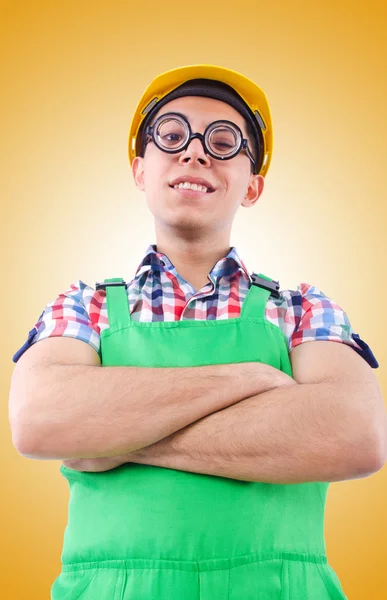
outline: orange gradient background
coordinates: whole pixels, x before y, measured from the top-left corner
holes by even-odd
[[[274,125],[274,152],[264,191],[256,206],[248,211],[241,207],[235,218],[231,243],[236,246],[250,271],[262,272],[280,281],[281,289],[295,289],[300,282],[315,284],[345,310],[355,331],[369,344],[381,366],[374,371],[387,398],[385,319],[386,194],[387,10],[381,1],[246,1],[239,3],[203,0],[187,3],[171,0],[161,3],[47,1],[25,2],[1,1],[1,223],[1,362],[1,453],[2,459],[0,595],[11,600],[45,600],[59,571],[64,529],[67,522],[68,484],[59,472],[60,461],[27,460],[13,448],[8,416],[8,400],[14,353],[21,347],[45,306],[79,278],[90,285],[109,276],[130,280],[149,243],[156,243],[152,217],[143,194],[135,189],[127,156],[127,135],[132,114],[145,87],[158,73],[187,64],[209,63],[235,69],[258,83],[268,95]],[[350,600],[383,599],[387,588],[386,507],[387,475],[385,467],[370,477],[330,484],[326,510],[327,557]]]

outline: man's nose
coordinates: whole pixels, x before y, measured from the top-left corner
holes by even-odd
[[[187,147],[182,153],[179,160],[183,163],[196,160],[203,164],[205,163],[210,164],[210,157],[205,152],[203,144],[199,138],[193,138]]]

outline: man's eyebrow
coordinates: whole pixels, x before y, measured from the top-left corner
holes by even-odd
[[[180,115],[184,117],[190,122],[190,120],[189,116],[179,111],[171,111],[173,110],[165,112],[158,114],[152,121],[152,125],[156,119],[167,114],[176,114]],[[210,120],[206,123],[205,127],[207,127],[209,124],[219,120],[223,121],[228,119],[221,119],[217,118],[217,119]]]
[[[158,115],[157,114],[157,118],[163,116],[167,114],[176,114],[181,115],[187,119],[188,121],[189,119],[189,117],[185,114],[179,111],[174,111],[170,110],[172,111],[163,112]]]
[[[178,114],[183,116],[184,117],[189,121],[189,117],[185,114],[180,112],[181,111],[173,111],[172,110],[168,111],[159,113],[152,118],[149,124],[152,125],[153,125],[156,120],[156,119],[170,113],[174,114]]]
[[[163,112],[152,119],[151,124],[155,123],[155,119],[170,113],[182,115],[184,117],[190,122],[189,116],[179,111],[174,111],[170,110],[172,111]],[[205,126],[206,127],[211,123],[212,123],[218,120],[226,120],[224,119],[214,119],[213,121],[209,121]],[[245,137],[246,134],[249,139],[250,135],[248,131],[247,131],[245,135],[242,128],[242,132]]]

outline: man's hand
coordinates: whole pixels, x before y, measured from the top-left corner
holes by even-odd
[[[112,457],[86,458],[76,458],[63,460],[62,463],[64,466],[77,471],[86,472],[99,472],[111,470],[128,462],[130,462],[131,453]]]

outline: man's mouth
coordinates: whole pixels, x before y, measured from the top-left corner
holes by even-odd
[[[204,185],[195,183],[186,182],[182,182],[174,185],[170,185],[171,188],[178,190],[189,190],[195,192],[205,193],[208,194],[213,192],[214,190]]]
[[[170,180],[169,186],[177,190],[187,190],[192,192],[205,193],[211,193],[215,191],[215,189],[211,182],[206,179],[197,176],[193,174],[185,173],[181,173],[181,174],[171,181]]]

